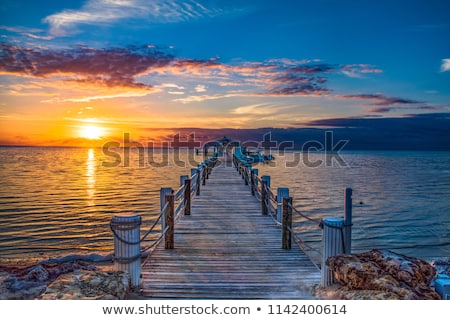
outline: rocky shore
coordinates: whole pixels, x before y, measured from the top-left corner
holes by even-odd
[[[423,260],[410,257],[387,250],[371,250],[373,251],[350,255],[339,255],[329,258],[326,263],[332,271],[337,283],[329,288],[317,290],[317,297],[325,299],[349,299],[353,300],[372,299],[419,299],[423,300],[436,299],[440,299],[440,297],[431,286],[437,274],[435,265],[439,265],[439,273],[446,273],[450,275],[449,261],[442,260],[429,263]]]
[[[105,271],[91,263],[79,260],[57,263],[43,263],[27,267],[0,267],[0,299],[101,299],[124,299],[129,291],[130,286],[128,273]]]
[[[371,299],[440,299],[439,295],[433,290],[433,283],[437,275],[450,277],[450,258],[436,259],[430,263],[423,260],[405,256],[388,250],[374,250],[364,253],[349,255],[339,255],[328,259],[327,264],[333,272],[337,283],[330,287],[316,289],[315,294],[318,299],[350,299],[354,300]],[[105,299],[109,300],[118,299],[146,299],[137,292],[131,291],[128,273],[109,271],[110,265],[106,268],[97,262],[78,260],[63,259],[57,261],[49,260],[30,266],[0,266],[0,299],[55,299],[59,300],[92,299]]]

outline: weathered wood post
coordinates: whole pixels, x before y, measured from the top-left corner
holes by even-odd
[[[112,231],[114,235],[114,269],[117,271],[126,271],[130,274],[132,287],[136,287],[140,285],[141,270],[140,249],[140,234],[141,216],[137,215],[119,215],[112,218],[110,225]]]
[[[165,248],[166,249],[173,249],[174,247],[174,207],[175,209],[174,202],[174,196],[175,195],[171,194],[170,195],[166,195],[166,200],[168,204],[168,207],[164,215],[165,224],[167,228],[167,230],[164,236]]]
[[[200,196],[200,190],[201,174],[201,169],[199,165],[196,172],[197,176],[197,181],[196,185],[197,183],[196,195],[199,196]]]
[[[248,181],[249,179],[252,168],[253,167],[249,164],[248,164],[244,167],[245,169],[245,185],[249,185]]]
[[[184,203],[185,209],[184,214],[186,215],[190,215],[191,211],[191,181],[190,179],[186,179],[185,181],[184,179]]]
[[[206,185],[206,166],[203,162],[201,165],[202,184],[203,186]]]
[[[171,188],[161,188],[160,191],[160,212],[162,212],[164,207],[166,203],[166,195],[174,194],[173,193],[173,189]],[[163,233],[165,229],[165,220],[163,215],[161,218],[161,229]]]
[[[189,179],[189,176],[185,175],[181,175],[180,178],[180,186],[184,186],[185,182],[185,180]]]
[[[277,221],[281,222],[282,221],[283,203],[283,198],[288,198],[289,196],[289,188],[285,188],[281,187],[277,189]]]
[[[286,197],[282,199],[282,249],[286,249],[290,250],[291,249],[292,241],[292,232],[291,234],[292,226],[292,197]]]
[[[259,172],[258,169],[252,169],[252,184],[253,182],[252,189],[252,195],[254,196],[256,194],[256,190],[258,185],[258,178],[257,180],[258,172]]]
[[[267,204],[268,195],[267,188],[271,187],[270,186],[270,176],[262,176],[261,178],[262,182],[261,191],[261,204],[262,214],[264,215],[268,215],[269,210]]]
[[[209,179],[209,176],[212,170],[213,160],[207,160],[206,173],[206,179]]]
[[[352,189],[347,187],[344,191],[344,197],[345,195],[344,204],[345,211],[344,220],[344,253],[347,254],[351,254],[352,236]]]
[[[254,170],[256,169],[252,169],[250,173],[250,179],[251,185],[250,183],[251,189],[251,195],[254,196],[255,196],[255,175]]]
[[[191,168],[191,180],[193,176],[194,178],[195,173],[196,175],[197,169],[198,168]]]
[[[328,287],[334,282],[334,278],[332,273],[326,264],[326,260],[330,257],[340,254],[344,253],[343,246],[343,237],[344,219],[336,217],[331,217],[323,219],[322,249],[321,276],[321,285],[324,287]]]

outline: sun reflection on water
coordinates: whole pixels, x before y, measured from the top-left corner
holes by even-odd
[[[87,199],[87,203],[90,207],[95,205],[95,188],[96,180],[95,176],[96,166],[95,152],[92,148],[88,150],[88,152],[86,164],[86,183]]]

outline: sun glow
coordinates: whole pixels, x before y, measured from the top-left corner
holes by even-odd
[[[104,129],[100,127],[93,125],[85,125],[87,126],[82,126],[79,131],[80,137],[88,139],[100,139],[104,133]]]

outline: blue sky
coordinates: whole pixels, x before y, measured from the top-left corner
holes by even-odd
[[[48,140],[55,131],[66,138],[77,138],[73,129],[87,121],[104,128],[103,136],[118,136],[120,130],[137,131],[152,128],[200,127],[213,128],[302,127],[318,120],[361,117],[401,117],[425,113],[447,113],[450,108],[450,1],[337,1],[331,0],[299,1],[109,0],[58,1],[17,1],[3,0],[0,6],[0,33],[2,47],[0,51],[0,119],[3,136],[18,137],[18,129],[37,140]],[[44,132],[51,123],[55,128]]]

